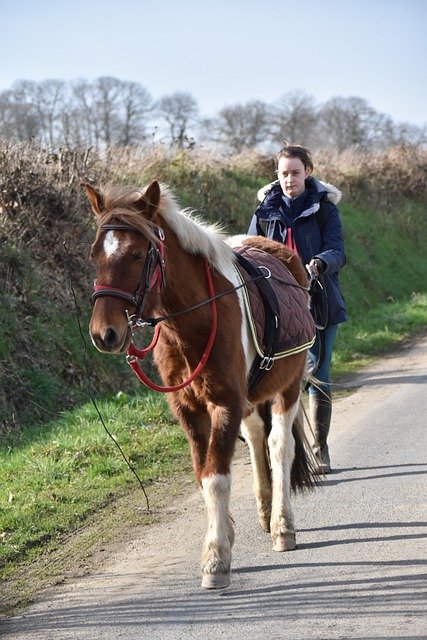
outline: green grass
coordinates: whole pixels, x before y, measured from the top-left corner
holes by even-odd
[[[122,359],[102,357],[91,345],[88,336],[83,343],[79,330],[74,310],[63,312],[44,296],[42,290],[38,288],[29,312],[18,330],[16,322],[18,301],[4,296],[0,308],[0,444],[19,444],[22,437],[28,437],[27,426],[32,434],[31,424],[45,423],[55,417],[61,409],[78,405],[87,399],[87,377],[85,367],[85,359],[91,369],[92,387],[105,393],[114,391],[120,378],[126,378],[129,369]],[[88,304],[81,321],[83,333],[87,333],[90,308]],[[16,416],[16,425],[12,418]],[[133,383],[133,390],[138,386]],[[2,403],[2,395],[6,398]]]
[[[376,307],[386,309],[382,305],[410,299],[413,293],[427,293],[427,262],[424,257],[427,240],[427,234],[425,222],[425,208],[419,203],[412,202],[410,206],[410,214],[405,212],[404,207],[386,213],[378,212],[373,213],[368,210],[344,204],[341,208],[346,245],[347,263],[340,276],[351,320],[358,322],[360,315]]]
[[[427,330],[427,294],[414,293],[407,299],[383,303],[365,311],[358,317],[352,318],[347,322],[341,325],[337,335],[336,343],[332,363],[332,374],[335,379],[355,372],[375,358],[410,337]]]
[[[340,326],[333,358],[333,376],[339,377],[358,369],[374,357],[410,336],[427,329],[427,262],[424,257],[427,240],[427,231],[424,223],[425,209],[421,203],[405,201],[394,209],[374,212],[364,208],[343,204],[341,210],[346,244],[347,264],[340,274],[340,278],[348,309],[349,321]]]
[[[137,481],[130,472],[114,443],[103,428],[92,404],[88,403],[73,411],[66,412],[52,424],[26,430],[19,447],[3,448],[0,453],[0,567],[23,558],[26,554],[74,527],[90,513],[108,503],[112,497]],[[145,486],[159,478],[188,467],[189,459],[186,442],[182,431],[172,419],[166,407],[164,397],[147,393],[140,397],[131,397],[120,392],[115,398],[99,401],[98,406],[108,428],[125,453]]]

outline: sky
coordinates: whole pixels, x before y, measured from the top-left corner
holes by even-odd
[[[140,83],[155,99],[180,91],[190,92],[196,100],[202,116],[211,117],[224,107],[259,99],[271,105],[290,91],[299,90],[312,97],[317,105],[331,98],[356,96],[366,99],[373,108],[390,116],[394,121],[422,125],[427,122],[427,0],[210,0],[20,0],[0,0],[1,41],[0,58],[0,91],[11,88],[14,82],[22,79],[38,81],[55,78],[70,81],[82,78],[91,81],[103,75]]]

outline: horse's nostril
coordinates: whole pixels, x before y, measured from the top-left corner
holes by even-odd
[[[110,326],[106,331],[105,333],[104,340],[105,345],[109,347],[113,347],[117,344],[118,340],[118,335],[116,331],[112,328]]]

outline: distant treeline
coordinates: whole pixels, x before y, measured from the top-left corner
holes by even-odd
[[[71,82],[55,79],[41,81],[19,80],[9,89],[0,92],[0,137],[26,142],[30,140],[52,149],[81,146],[91,147],[98,151],[111,146],[132,146],[150,142],[181,148],[215,145],[226,152],[240,153],[246,149],[272,150],[281,145],[284,139],[306,145],[314,149],[331,149],[340,153],[348,149],[369,150],[381,150],[398,145],[424,145],[426,141],[426,129],[406,122],[394,122],[390,116],[377,111],[363,98],[355,96],[333,98],[319,105],[313,97],[301,91],[289,91],[272,105],[256,99],[247,103],[224,106],[215,116],[208,118],[202,116],[196,100],[189,92],[178,92],[156,99],[140,84],[107,76],[98,78],[93,81],[79,80]]]

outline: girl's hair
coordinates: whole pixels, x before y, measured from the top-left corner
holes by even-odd
[[[311,151],[308,149],[300,145],[289,144],[286,140],[284,146],[277,152],[276,157],[276,168],[281,157],[290,158],[299,158],[302,162],[305,169],[310,171],[310,173],[313,172],[314,168]]]

